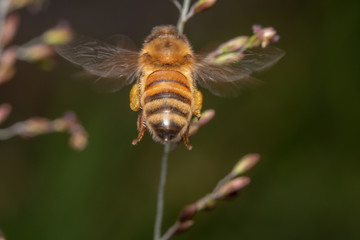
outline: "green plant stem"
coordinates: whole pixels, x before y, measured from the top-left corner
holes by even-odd
[[[212,193],[214,193],[218,191],[224,184],[228,182],[233,178],[236,176],[233,172],[231,172],[228,174],[222,179],[218,182],[216,186],[213,190]]]
[[[178,0],[171,0],[178,9],[180,12],[181,14],[181,12],[182,8],[181,10],[182,7]]]
[[[164,147],[161,163],[161,170],[159,184],[158,188],[157,205],[156,217],[154,231],[154,240],[159,240],[161,237],[161,228],[163,215],[164,203],[164,196],[166,180],[167,170],[167,163],[169,154],[171,150],[171,144],[165,144]]]
[[[179,226],[180,226],[180,222],[178,221],[176,221],[174,225],[170,227],[166,233],[162,236],[160,240],[167,240],[171,238],[176,232],[177,231]]]
[[[181,11],[180,17],[178,21],[177,27],[180,33],[183,33],[184,29],[184,26],[187,20],[189,19],[188,14],[190,6],[190,0],[184,0]]]

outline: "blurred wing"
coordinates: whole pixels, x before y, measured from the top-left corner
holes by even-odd
[[[265,70],[270,67],[272,66],[278,61],[285,55],[284,51],[278,48],[272,46],[268,46],[264,48],[259,47],[251,49],[249,49],[244,52],[245,56],[244,58],[237,62],[231,65],[237,70],[245,73],[250,74],[253,72],[257,72]]]
[[[126,49],[135,52],[139,52],[139,50],[134,42],[130,38],[125,35],[121,34],[116,34],[109,37],[106,42],[108,42],[120,48]]]
[[[242,87],[248,84],[256,83],[258,81],[254,78],[253,78],[247,74],[239,71],[235,69],[228,65],[223,65],[213,64],[205,61],[201,61],[196,63],[195,73],[197,82],[200,86],[207,89],[212,93],[218,96],[223,96],[230,97],[237,96],[241,88]]]
[[[126,85],[131,84],[134,80],[137,73],[138,63],[137,65],[138,53],[122,47],[121,43],[114,45],[97,40],[82,36],[76,36],[70,43],[56,47],[56,51],[63,57],[71,62],[84,68],[88,72],[101,78],[107,78],[102,81],[106,86],[106,82],[109,82],[113,90],[117,90]]]
[[[234,96],[238,95],[239,91],[244,86],[253,84],[259,81],[249,75],[252,73],[265,70],[275,64],[284,54],[283,50],[269,46],[265,48],[257,48],[246,50],[244,53],[244,58],[236,62],[228,64],[217,64],[212,62],[206,57],[202,60],[197,61],[195,64],[195,73],[198,84],[207,89],[214,94],[220,96]]]

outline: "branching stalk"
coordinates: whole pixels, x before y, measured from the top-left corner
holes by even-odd
[[[176,7],[177,7],[181,14],[182,7],[179,1],[177,0],[172,0],[172,1]]]
[[[167,240],[176,234],[178,234],[185,231],[194,225],[194,221],[193,219],[196,213],[206,210],[213,209],[218,201],[222,199],[228,199],[233,197],[246,186],[250,183],[250,178],[241,176],[255,166],[259,159],[259,154],[248,154],[239,160],[230,172],[224,178],[219,181],[213,191],[207,194],[201,198],[194,202],[184,207],[175,223],[167,230],[160,240]]]
[[[213,193],[217,192],[224,184],[228,182],[233,178],[236,176],[233,172],[231,172],[224,177],[224,178],[219,181],[215,187],[212,192]]]
[[[176,221],[173,226],[170,227],[167,231],[161,238],[160,240],[166,240],[170,239],[173,235],[174,236],[178,229],[180,225],[180,222],[178,221]]]
[[[178,21],[177,27],[180,33],[183,33],[184,29],[184,26],[186,22],[189,18],[188,14],[189,12],[190,4],[190,0],[184,0],[181,11],[180,17]]]

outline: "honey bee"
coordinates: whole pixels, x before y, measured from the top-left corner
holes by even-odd
[[[156,26],[145,40],[142,49],[138,52],[129,49],[124,42],[114,45],[100,41],[83,37],[77,37],[70,43],[57,48],[57,52],[71,62],[81,66],[90,73],[106,79],[117,79],[117,86],[115,90],[135,82],[130,91],[130,108],[134,111],[140,111],[137,122],[138,136],[133,140],[132,145],[137,144],[142,138],[147,128],[154,140],[164,144],[178,142],[182,140],[188,149],[192,148],[188,138],[190,122],[193,115],[199,119],[203,101],[202,93],[198,90],[197,85],[205,88],[216,95],[228,95],[237,91],[239,85],[252,79],[249,75],[255,71],[259,71],[275,63],[284,54],[280,49],[267,47],[256,52],[251,52],[243,59],[236,63],[221,65],[210,62],[206,57],[195,55],[186,36],[178,31],[174,26]]]

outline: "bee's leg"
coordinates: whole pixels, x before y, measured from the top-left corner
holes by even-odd
[[[135,145],[141,140],[146,130],[146,125],[143,118],[142,113],[143,112],[140,112],[138,117],[137,124],[137,128],[139,132],[137,139],[136,137],[132,142],[132,144]]]
[[[198,90],[195,90],[194,93],[194,104],[193,115],[197,117],[199,120],[201,116],[201,112],[203,101],[202,93]]]
[[[189,130],[187,130],[187,131],[182,137],[182,139],[185,145],[188,149],[189,150],[193,149],[192,148],[192,146],[189,142],[189,138],[188,133],[189,135]]]
[[[130,106],[131,110],[135,111],[139,111],[141,108],[140,99],[139,90],[139,86],[137,82],[136,84],[134,84],[130,92]]]

